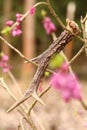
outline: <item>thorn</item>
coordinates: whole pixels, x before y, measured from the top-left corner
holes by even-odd
[[[30,94],[27,96],[23,97],[20,99],[10,107],[7,111],[8,112],[10,112],[21,104],[31,96]]]
[[[35,90],[31,95],[40,103],[45,106],[45,104],[38,96]]]

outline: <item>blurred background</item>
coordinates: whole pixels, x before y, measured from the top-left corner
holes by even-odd
[[[31,16],[29,16],[24,20],[22,24],[22,28],[23,32],[21,36],[15,37],[9,36],[4,36],[7,40],[10,43],[15,47],[19,49],[24,55],[30,59],[38,55],[46,49],[52,42],[52,37],[49,35],[47,35],[43,27],[42,23],[43,17],[41,13],[42,10],[45,10],[49,16],[57,27],[56,35],[59,36],[59,35],[62,31],[62,29],[58,24],[47,8],[46,6],[42,5],[43,6],[38,6],[38,8],[36,10],[35,15]],[[87,9],[86,4],[87,6],[87,1],[85,0],[84,1],[78,0],[80,1],[74,0],[73,1],[67,0],[63,1],[59,0],[55,0],[55,1],[50,0],[53,8],[60,18],[65,25],[66,23],[66,18],[68,17],[75,20],[81,28],[81,24],[80,22],[81,16],[85,17]],[[16,13],[20,13],[22,14],[26,12],[33,6],[35,2],[39,2],[39,0],[37,1],[33,0],[23,0],[19,1],[15,0],[16,1],[8,0],[4,0],[2,1],[0,0],[0,24],[0,30],[2,30],[5,26],[6,21],[11,19],[15,21],[16,18],[15,17]],[[34,70],[34,66],[30,64],[25,64],[23,60],[15,52],[9,48],[4,44],[0,41],[0,51],[2,51],[6,54],[9,55],[13,70],[12,68],[12,70],[16,77],[19,78],[30,76],[31,78],[32,72]],[[80,78],[85,79],[86,79],[87,74],[86,69],[87,62],[86,57],[84,51],[72,64],[72,66],[75,71]],[[67,48],[66,46],[65,52],[68,58],[71,59],[78,51],[81,47],[83,43],[76,38],[74,38],[72,42],[73,42],[73,46],[72,43]],[[16,63],[15,59],[19,61]],[[15,66],[16,64],[16,68]]]
[[[41,105],[37,105],[35,108],[35,112],[37,116],[40,123],[42,122],[45,128],[45,130],[66,130],[64,129],[71,130],[86,130],[87,128],[87,114],[83,109],[83,108],[80,103],[74,102],[68,103],[70,104],[65,104],[55,91],[51,90],[50,91],[50,92],[45,95],[43,99],[46,104],[46,107],[42,107]],[[3,35],[1,34],[7,41],[15,47],[21,52],[28,58],[30,59],[37,56],[47,49],[50,44],[51,44],[53,40],[51,35],[47,35],[45,29],[43,28],[42,21],[43,20],[42,11],[44,10],[46,11],[46,15],[50,17],[54,23],[57,29],[56,34],[58,37],[63,30],[52,15],[51,14],[46,6],[42,5],[36,8],[36,11],[34,15],[30,16],[27,17],[22,23],[22,28],[23,32],[20,36],[16,37],[14,37],[10,34],[11,35]],[[14,75],[18,81],[19,85],[23,87],[23,90],[25,90],[24,86],[28,86],[29,82],[29,80],[33,77],[36,67],[33,65],[29,63],[25,63],[23,59],[15,52],[7,46],[0,40],[0,52],[3,52],[9,56],[10,63],[12,67],[11,71]],[[87,10],[87,0],[50,0],[52,6],[59,17],[66,26],[66,18],[69,18],[75,20],[78,24],[81,29],[81,24],[80,22],[81,16],[85,17]],[[2,30],[5,26],[6,21],[11,20],[9,19],[16,21],[16,16],[15,18],[16,13],[20,13],[23,14],[27,12],[35,3],[41,1],[39,0],[0,0],[0,30]],[[9,95],[1,88],[0,89],[0,130],[16,130],[19,120],[19,116],[17,112],[15,111],[9,114],[6,113],[6,110],[14,103],[11,99]],[[87,88],[86,90],[87,82],[87,57],[83,51],[81,54],[71,65],[74,71],[83,84],[84,96],[87,100]],[[64,50],[64,51],[66,55],[69,60],[77,53],[82,46],[83,44],[81,41],[76,38],[72,38],[74,39],[69,43]],[[19,97],[14,86],[14,84],[10,83],[9,84],[9,85],[13,92]],[[3,76],[3,73],[0,69],[0,77],[4,77]],[[53,66],[55,66],[56,62],[54,59]],[[8,79],[6,75],[4,75],[7,79],[5,80],[8,81]],[[26,130],[28,129],[27,127]]]

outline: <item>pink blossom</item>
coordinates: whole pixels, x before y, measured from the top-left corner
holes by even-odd
[[[6,22],[7,27],[8,26],[12,26],[14,22],[15,21],[9,20],[7,21]]]
[[[47,34],[51,34],[51,33],[56,31],[56,28],[54,24],[49,17],[45,17],[42,22]]]
[[[0,66],[3,70],[3,72],[8,72],[9,70],[10,68],[11,70],[11,67],[8,63],[9,58],[8,57],[7,55],[3,54],[1,57],[0,62]]]
[[[17,25],[15,25],[15,27],[11,29],[11,32],[12,36],[16,37],[14,36],[20,36],[18,35],[22,34],[21,25],[21,20],[22,14],[17,13],[16,16]],[[10,27],[14,24],[14,21],[10,20],[6,22],[6,25]]]
[[[16,20],[17,22],[21,22],[21,20],[22,14],[18,13],[16,15]]]
[[[35,13],[35,9],[36,8],[32,7],[29,12],[31,16],[32,15]]]
[[[22,33],[21,29],[16,27],[17,28],[14,28],[11,32],[13,37],[14,36],[15,38],[15,36],[19,36],[21,33],[22,35]]]
[[[7,62],[9,58],[8,57],[8,56],[4,54],[2,57],[2,61],[6,61]]]
[[[65,65],[61,67],[60,71],[55,74],[52,75],[51,78],[50,82],[53,87],[59,91],[63,99],[67,102],[71,100],[73,98],[74,99],[81,100],[82,97],[81,92],[81,87],[77,80],[76,76],[71,74],[68,69],[67,66],[65,70]]]

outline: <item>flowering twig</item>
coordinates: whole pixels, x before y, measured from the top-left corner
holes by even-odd
[[[27,11],[20,19],[21,22],[28,16],[31,10],[31,9]],[[43,4],[46,5],[48,4],[45,2],[39,2],[35,4],[32,8],[36,8],[38,6]],[[12,26],[10,29],[11,30],[16,26],[19,24],[17,20]]]

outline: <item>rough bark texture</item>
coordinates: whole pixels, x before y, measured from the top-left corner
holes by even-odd
[[[51,58],[55,52],[59,53],[65,46],[68,42],[72,40],[72,35],[69,31],[65,30],[61,33],[61,35],[56,39],[57,40],[53,42],[49,47],[42,55],[40,58],[38,67],[34,77],[30,85],[30,86],[25,95],[27,96],[30,92],[30,89],[32,91],[34,89],[38,90],[37,89],[39,84],[44,73],[44,72],[46,69],[48,65]]]
[[[38,67],[36,72],[31,83],[29,87],[22,98],[15,103],[8,111],[8,112],[12,110],[26,100],[35,92],[36,92],[40,83],[44,73],[48,65],[51,58],[55,52],[59,52],[58,53],[64,48],[66,44],[72,40],[72,35],[73,37],[72,33],[68,32],[70,31],[64,30],[56,40],[57,41],[53,41],[53,42],[46,51],[39,56],[38,59],[39,63],[38,61]]]

